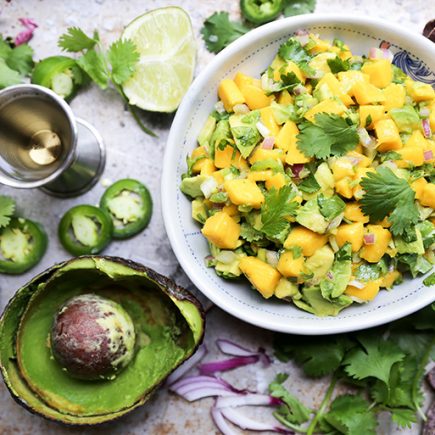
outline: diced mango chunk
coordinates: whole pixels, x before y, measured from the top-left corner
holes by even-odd
[[[382,103],[385,101],[385,97],[382,91],[378,88],[371,84],[361,81],[357,81],[353,86],[351,90],[359,105],[366,105],[378,103]]]
[[[392,66],[390,61],[386,59],[376,59],[367,62],[362,66],[361,71],[369,75],[371,84],[379,88],[384,88],[390,84],[392,80],[393,76]]]
[[[286,90],[284,90],[280,92],[278,99],[278,103],[280,104],[287,105],[292,104],[294,100],[290,93]]]
[[[234,81],[230,79],[223,79],[220,83],[218,89],[218,96],[222,101],[227,112],[232,112],[234,106],[238,104],[242,104],[246,102],[244,97],[242,93]]]
[[[348,220],[355,222],[368,223],[369,221],[369,217],[365,215],[364,214],[361,209],[360,204],[356,202],[347,202],[346,205],[344,213],[344,217]]]
[[[276,173],[265,182],[265,186],[267,190],[272,190],[270,189],[274,188],[278,190],[286,184],[285,178],[284,174],[280,173]]]
[[[401,278],[401,274],[398,270],[394,270],[390,272],[389,272],[381,278],[381,282],[380,285],[381,287],[389,289],[394,285],[395,281]]]
[[[427,183],[424,187],[421,194],[420,203],[425,206],[431,207],[431,208],[435,209],[435,184],[429,183]]]
[[[347,106],[353,104],[353,100],[343,89],[342,85],[335,75],[331,73],[326,73],[319,81],[315,89],[320,89],[326,85],[331,93],[336,96]]]
[[[411,184],[411,188],[414,190],[416,199],[419,200],[422,198],[424,188],[428,183],[424,177],[422,177],[416,180]]]
[[[375,263],[379,262],[382,257],[387,251],[388,245],[391,240],[392,236],[389,230],[385,229],[380,225],[367,225],[366,229],[368,234],[374,234],[374,243],[370,245],[364,245],[360,252],[360,257],[371,263]]]
[[[247,177],[249,181],[250,180],[255,182],[260,181],[264,181],[268,180],[273,176],[273,172],[270,170],[265,170],[263,171],[253,171],[249,172]]]
[[[271,106],[270,106],[260,109],[260,112],[261,122],[266,126],[269,131],[271,136],[277,136],[280,130],[280,126],[276,123],[272,108]]]
[[[299,163],[307,163],[310,159],[303,154],[297,147],[297,137],[299,130],[295,123],[292,121],[287,121],[283,126],[280,131],[276,139],[276,146],[286,152],[285,161],[287,164],[291,165]]]
[[[336,239],[338,246],[341,247],[347,242],[351,242],[352,251],[355,252],[359,251],[362,246],[363,242],[364,230],[364,226],[362,222],[357,222],[350,224],[342,224],[337,228]]]
[[[228,145],[222,150],[218,147],[215,151],[215,156],[214,163],[216,167],[221,169],[223,168],[227,168],[231,166],[235,166],[239,169],[247,169],[248,167],[246,160],[242,157],[239,151],[234,149],[232,146]]]
[[[420,82],[416,82],[408,78],[405,82],[407,93],[417,102],[431,100],[435,98],[435,92],[430,84]]]
[[[303,255],[307,257],[312,256],[315,252],[326,244],[328,240],[327,236],[325,235],[318,234],[302,226],[299,226],[291,230],[291,231],[284,243],[284,248],[288,249],[292,247],[301,247]]]
[[[259,147],[257,147],[254,151],[249,158],[249,163],[252,165],[257,162],[260,161],[272,159],[273,160],[279,160],[283,162],[285,160],[285,156],[284,152],[280,149],[271,149],[273,150],[266,149]]]
[[[213,162],[213,160],[206,158],[208,159],[203,159],[198,162],[198,163],[202,161],[203,163],[201,166],[200,174],[203,175],[209,176],[213,174],[216,170],[216,168]]]
[[[278,271],[285,277],[298,277],[303,273],[304,269],[304,256],[297,257],[299,258],[294,258],[293,252],[289,251],[285,251],[287,252],[282,253],[279,259],[277,267]]]
[[[362,289],[352,286],[347,286],[347,287],[344,293],[349,296],[352,296],[364,302],[372,301],[377,295],[380,289],[380,280],[375,280],[367,283]]]
[[[314,122],[316,113],[333,113],[338,115],[342,115],[347,108],[342,103],[332,99],[325,99],[307,111],[304,116],[308,121]]]
[[[207,153],[204,147],[203,146],[199,146],[192,151],[191,157],[192,159],[196,159],[200,157],[202,159],[198,159],[194,165],[192,167],[192,172],[195,173],[199,173],[204,163],[205,158],[207,157]]]
[[[397,151],[401,156],[401,160],[396,161],[397,166],[401,168],[407,168],[411,166],[419,166],[423,165],[424,161],[424,149],[418,146],[407,146]]]
[[[233,204],[250,206],[254,208],[260,208],[264,200],[264,196],[260,189],[255,182],[248,179],[235,179],[233,180],[225,180],[224,186],[230,200]]]
[[[376,122],[374,127],[376,133],[378,146],[378,150],[381,152],[396,150],[402,148],[402,143],[397,126],[392,119],[383,119]]]
[[[270,298],[274,293],[275,289],[281,278],[280,273],[270,265],[262,261],[256,257],[249,256],[241,258],[239,265],[240,269],[255,288],[261,293],[264,298]]]
[[[332,163],[331,168],[334,178],[336,182],[346,177],[353,177],[355,172],[354,167],[349,159],[345,158],[338,158]]]
[[[405,105],[406,89],[400,84],[392,83],[387,86],[383,91],[385,98],[384,104],[386,112],[392,109],[397,108],[401,108]]]
[[[206,238],[217,246],[222,249],[236,249],[238,245],[238,241],[240,234],[240,226],[234,219],[224,212],[218,212],[207,219],[201,231]]]
[[[385,109],[385,105],[362,105],[359,107],[360,121],[360,127],[366,128],[366,126],[370,129],[374,127],[374,123],[386,117]],[[367,121],[371,119],[371,123]]]
[[[351,186],[351,181],[350,177],[345,177],[335,183],[335,190],[342,196],[349,199],[352,198],[353,194],[353,190]]]
[[[364,74],[360,71],[352,70],[347,71],[338,72],[338,77],[342,86],[343,91],[348,93],[349,96],[354,96],[353,91],[353,86],[358,82],[362,82],[369,83],[369,76],[366,74]]]

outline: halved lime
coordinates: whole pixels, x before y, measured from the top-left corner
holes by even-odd
[[[160,112],[173,112],[178,107],[192,80],[195,65],[196,51],[196,46],[190,19],[188,14],[180,7],[166,7],[153,10],[140,16],[131,22],[125,29],[122,36],[123,39],[131,39],[135,44],[140,54],[140,60],[132,77],[124,83],[123,89],[131,104],[145,110]]]

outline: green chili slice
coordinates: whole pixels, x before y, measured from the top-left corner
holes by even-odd
[[[100,201],[100,208],[105,211],[111,216],[113,223],[113,229],[112,236],[117,239],[124,239],[133,236],[146,228],[150,220],[152,212],[152,199],[149,191],[143,184],[136,180],[132,179],[122,179],[111,185],[104,193]]]
[[[283,7],[283,0],[241,0],[240,3],[242,13],[245,18],[249,21],[255,24],[262,24],[273,20],[280,14]]]
[[[108,245],[111,240],[112,228],[112,221],[106,212],[94,206],[88,205],[79,205],[68,210],[61,220],[58,229],[58,233],[59,239],[65,249],[73,255],[77,255],[96,254],[100,252]]]

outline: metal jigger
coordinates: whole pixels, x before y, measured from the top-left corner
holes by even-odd
[[[76,118],[68,104],[52,90],[36,85],[24,84],[6,88],[0,92],[0,183],[17,188],[34,188],[39,187],[48,194],[60,197],[70,197],[82,194],[91,188],[100,177],[105,165],[105,149],[101,136],[93,127],[83,120]]]

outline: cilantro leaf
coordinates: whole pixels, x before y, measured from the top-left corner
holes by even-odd
[[[290,185],[287,185],[278,190],[273,188],[265,194],[265,201],[261,208],[261,217],[262,225],[261,230],[267,237],[276,238],[288,227],[288,222],[286,218],[290,216],[295,216],[299,204],[295,201],[291,200],[296,196]]]
[[[320,159],[325,159],[331,155],[340,156],[355,148],[359,141],[357,131],[355,125],[350,125],[342,118],[336,114],[320,113],[315,115],[315,123],[307,121],[300,123],[300,132],[297,137],[297,146],[299,150],[309,157],[316,157]]]
[[[320,188],[320,186],[317,181],[313,174],[310,174],[308,177],[304,178],[300,184],[298,184],[298,189],[306,193],[313,193],[317,192]]]
[[[228,12],[216,12],[206,19],[201,30],[201,34],[207,48],[210,52],[217,53],[238,38],[249,31],[249,28],[238,22],[230,21]]]
[[[22,75],[26,76],[30,74],[32,70],[34,65],[33,58],[33,49],[27,44],[22,44],[12,49],[8,56],[6,60],[7,65],[12,69],[16,71]]]
[[[398,261],[403,264],[406,265],[406,269],[410,269],[409,270],[414,278],[419,274],[424,274],[428,272],[432,269],[432,265],[424,256],[416,254],[404,254],[397,257]]]
[[[304,405],[294,396],[288,392],[282,384],[288,377],[287,375],[278,374],[273,382],[269,386],[269,391],[272,396],[281,399],[283,403],[274,414],[279,420],[283,419],[291,423],[300,424],[308,421],[311,413],[311,410]]]
[[[107,56],[112,68],[112,79],[115,84],[122,85],[133,73],[136,65],[139,60],[139,53],[137,52],[135,44],[130,40],[123,40],[119,39],[110,46]]]
[[[8,226],[11,218],[15,211],[16,206],[15,202],[11,197],[0,195],[0,228]]]
[[[395,408],[393,409],[389,409],[390,414],[391,412],[392,419],[399,427],[406,428],[411,428],[412,424],[417,422],[417,419],[414,411],[410,409],[399,408]]]
[[[0,89],[2,89],[12,85],[18,84],[22,82],[22,76],[16,71],[10,68],[2,58],[0,58]]]
[[[331,373],[338,369],[351,343],[346,336],[331,336],[326,340],[321,337],[302,337],[296,336],[278,335],[275,340],[274,344],[276,356],[282,361],[287,361],[292,357],[298,364],[302,365],[304,371],[308,376],[317,377],[323,376]]]
[[[93,49],[90,49],[81,57],[77,61],[78,64],[91,78],[101,89],[106,89],[108,85],[109,79],[109,73],[106,66],[104,55],[98,52]]]
[[[362,198],[361,203],[361,207],[364,214],[368,215],[375,220],[381,220],[391,212],[391,214],[388,219],[392,223],[391,230],[394,235],[402,235],[406,229],[418,222],[419,218],[418,208],[415,205],[415,194],[406,180],[398,177],[388,168],[383,167],[379,167],[376,173],[370,173],[362,179],[361,186],[366,192]]]
[[[316,4],[316,0],[285,0],[284,13],[286,17],[310,13],[314,12]]]
[[[254,242],[262,240],[264,236],[263,233],[257,230],[249,224],[245,222],[244,221],[241,225],[241,230],[240,237],[244,239],[249,242]]]
[[[368,401],[359,396],[355,395],[345,394],[337,397],[332,403],[329,411],[323,418],[341,434],[350,435],[376,435],[377,421],[374,412],[370,410]]]
[[[98,34],[95,32],[93,38],[88,37],[80,28],[76,27],[71,27],[67,29],[67,32],[60,36],[58,43],[59,47],[66,51],[71,52],[78,52],[91,49],[97,44],[98,40]]]
[[[345,61],[337,56],[335,58],[327,60],[328,65],[331,70],[331,72],[335,74],[342,71],[348,71],[350,68],[350,64],[349,60],[345,59]]]
[[[345,372],[351,377],[358,380],[365,379],[369,377],[373,377],[381,380],[386,384],[388,384],[391,369],[394,363],[402,360],[406,356],[396,344],[385,341],[382,337],[366,334],[358,337],[361,347],[355,348],[350,351],[346,357],[344,362],[345,368]]]
[[[423,284],[426,286],[431,286],[435,285],[435,272],[432,273],[432,274],[427,277],[423,280]]]
[[[304,48],[296,38],[292,37],[287,40],[286,42],[281,45],[278,51],[278,55],[285,60],[290,60],[296,63],[303,62],[309,62],[312,57]]]

